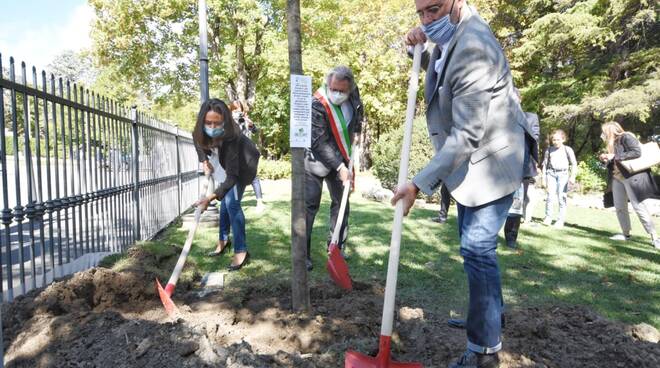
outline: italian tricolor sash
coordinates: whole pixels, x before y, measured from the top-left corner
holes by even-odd
[[[327,96],[327,86],[322,86],[315,92],[314,96],[321,102],[325,109],[329,118],[332,132],[342,155],[347,162],[350,160],[351,150],[350,140],[347,125],[340,106],[335,105],[330,102]]]

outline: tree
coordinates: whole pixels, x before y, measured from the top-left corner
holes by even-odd
[[[110,80],[122,80],[128,82],[130,89],[121,93],[122,97],[151,109],[158,115],[158,110],[167,105],[190,110],[191,97],[196,94],[199,69],[196,61],[198,38],[197,2],[193,0],[175,0],[164,2],[156,0],[137,1],[89,0],[98,15],[93,28],[94,54],[101,65],[107,68],[106,78]],[[264,34],[276,23],[281,24],[283,12],[279,1],[257,0],[212,0],[208,2],[210,83],[212,94],[229,100],[239,99],[251,106],[255,100],[256,84],[262,72],[264,45]],[[192,128],[193,115],[188,120],[187,128]],[[143,101],[139,101],[139,96],[144,96]]]
[[[57,78],[58,78],[89,87],[94,85],[98,76],[98,72],[93,65],[92,59],[87,52],[78,52],[71,50],[66,50],[53,58],[47,67],[48,72],[53,74]]]
[[[305,191],[304,156],[304,148],[293,148],[292,159],[292,204],[291,225],[292,241],[291,245],[292,251],[292,302],[294,310],[310,310],[310,299],[306,265],[306,224],[304,195]],[[287,0],[287,26],[290,75],[301,75],[303,70],[301,44],[300,0]]]
[[[517,85],[522,88],[526,109],[540,113],[546,132],[558,126],[569,132],[570,144],[578,148],[577,153],[590,154],[600,146],[598,130],[600,123],[609,120],[618,120],[627,128],[644,136],[650,133],[652,127],[646,122],[658,120],[658,107],[660,103],[660,72],[657,67],[660,54],[658,35],[660,28],[654,3],[646,0],[628,0],[614,1],[602,0],[566,1],[515,0],[494,2],[488,10],[493,14],[491,24],[505,48],[510,59]]]

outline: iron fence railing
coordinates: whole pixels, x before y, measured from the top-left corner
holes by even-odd
[[[32,289],[46,285],[58,277],[91,267],[108,254],[124,251],[137,241],[149,239],[171,222],[193,203],[198,193],[198,163],[191,135],[134,109],[128,109],[96,93],[43,72],[38,76],[35,67],[29,73],[23,62],[18,73],[13,58],[9,58],[9,67],[5,68],[0,54],[0,157],[2,208],[0,217],[2,221],[0,261],[0,296],[5,302]]]

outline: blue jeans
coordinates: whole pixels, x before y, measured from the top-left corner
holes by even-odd
[[[241,206],[241,202],[245,187],[244,185],[237,184],[229,190],[221,201],[219,222],[220,222],[219,240],[227,241],[230,233],[230,225],[234,235],[233,242],[234,253],[239,253],[247,251],[245,227],[245,217]]]
[[[501,316],[503,309],[503,304],[500,275],[496,253],[498,232],[502,227],[507,217],[508,211],[512,203],[512,194],[484,205],[476,207],[468,207],[458,204],[458,222],[461,245],[460,252],[464,259],[464,269],[468,278],[469,292],[469,308],[466,326],[469,350],[484,354],[491,354],[501,350]]]
[[[555,198],[557,198],[559,210],[557,221],[562,223],[565,219],[569,173],[567,170],[561,171],[554,171],[549,169],[546,176],[547,190],[547,194],[545,216],[547,218],[552,218],[552,204]]]

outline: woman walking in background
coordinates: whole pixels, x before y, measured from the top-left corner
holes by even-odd
[[[228,268],[232,272],[238,270],[246,264],[249,258],[246,242],[245,219],[241,204],[243,193],[246,185],[252,182],[255,177],[260,153],[252,141],[241,133],[238,124],[233,120],[232,115],[227,105],[219,99],[209,99],[201,105],[193,133],[193,138],[199,160],[203,165],[206,174],[210,174],[217,170],[224,170],[225,178],[210,196],[201,199],[195,204],[205,211],[210,202],[216,199],[221,202],[219,239],[215,251],[209,255],[213,256],[223,254],[229,243],[229,237],[230,226],[234,236],[234,256]]]
[[[234,119],[238,124],[242,134],[251,139],[253,134],[259,130],[248,115],[246,106],[240,100],[236,100],[231,103],[230,108]],[[259,178],[255,177],[251,184],[253,188],[257,202],[256,209],[257,212],[263,212],[265,208],[263,201],[263,197],[261,185]]]
[[[558,202],[558,215],[554,226],[557,228],[563,228],[566,214],[566,207],[568,188],[569,184],[574,186],[577,173],[577,163],[574,151],[571,147],[564,145],[567,137],[563,130],[557,129],[551,134],[551,141],[552,145],[547,148],[545,152],[542,167],[544,182],[547,189],[547,195],[544,225],[552,225],[552,204],[556,198]]]
[[[651,243],[656,249],[660,249],[660,238],[658,238],[650,212],[644,202],[646,199],[658,196],[658,189],[649,169],[636,173],[629,173],[619,162],[637,158],[641,156],[641,144],[633,134],[624,131],[620,124],[616,122],[608,122],[603,124],[601,137],[606,144],[607,152],[600,155],[598,159],[607,164],[608,172],[608,190],[612,191],[614,205],[622,233],[614,235],[609,239],[626,241],[630,239],[631,224],[628,209],[629,200],[645,230],[651,237]]]

